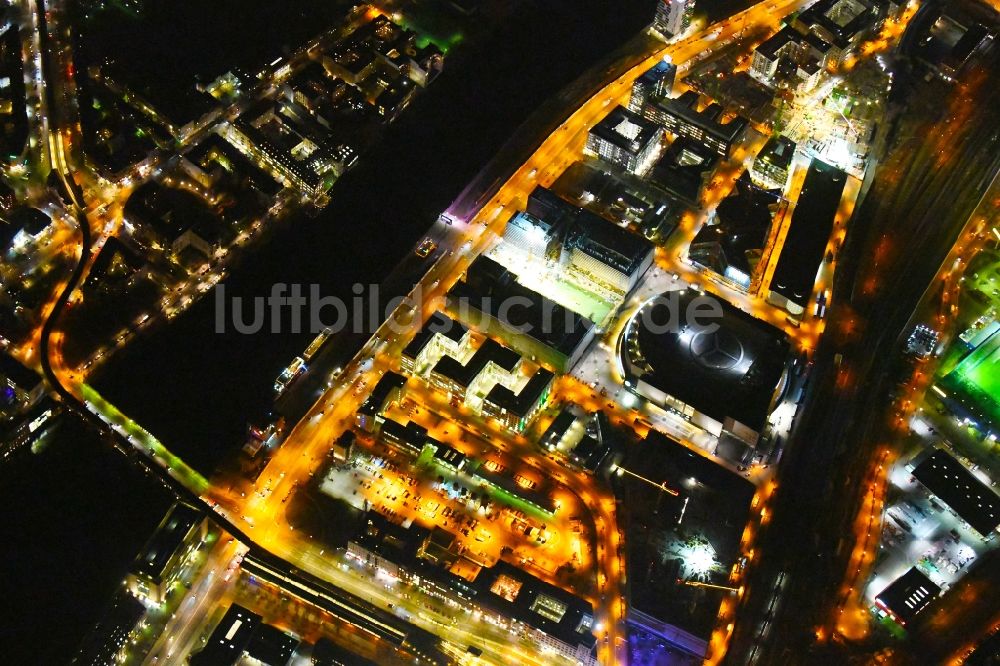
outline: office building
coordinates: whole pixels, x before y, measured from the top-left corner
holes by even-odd
[[[51,398],[46,396],[36,403],[26,411],[22,412],[0,425],[0,463],[18,452],[31,446],[57,423],[62,410],[61,406]]]
[[[787,183],[796,148],[796,144],[785,136],[775,135],[769,139],[755,159],[750,174],[755,184],[763,188],[776,189],[783,192]]]
[[[699,94],[693,91],[688,91],[676,98],[667,98],[647,103],[643,113],[647,119],[662,126],[669,132],[679,137],[687,137],[706,145],[720,155],[728,156],[732,146],[740,140],[748,124],[744,118],[738,116],[726,122],[722,121],[723,111],[721,106],[714,102],[702,110],[698,110]]]
[[[481,605],[526,631],[537,642],[565,657],[587,665],[596,663],[593,651],[596,644],[594,633],[594,613],[592,605],[587,601],[551,584],[545,582],[503,561],[499,561],[492,567],[481,571],[474,582],[480,593],[477,599]]]
[[[746,551],[741,543],[757,489],[748,479],[652,429],[642,443],[628,445],[621,467],[639,476],[611,474],[611,481],[619,508],[619,527],[629,551],[625,560],[627,581],[628,624],[667,646],[677,663],[703,663],[719,619],[720,604],[728,604],[729,593],[689,585],[694,582],[731,586],[730,574]]]
[[[288,666],[300,642],[297,638],[271,625],[264,624],[260,615],[234,603],[227,610],[222,619],[208,639],[206,646],[189,660],[192,666],[233,666],[238,663],[246,662],[271,666]]]
[[[126,651],[126,647],[133,638],[145,625],[144,621],[146,610],[142,603],[130,594],[120,591],[114,597],[109,608],[106,609],[102,617],[85,638],[72,663],[79,666],[106,666],[119,663]]]
[[[622,439],[620,433],[615,430],[606,414],[598,412],[587,417],[583,421],[583,435],[569,453],[569,458],[572,463],[593,474],[606,474],[621,460],[624,451]]]
[[[773,220],[780,203],[780,190],[766,190],[755,185],[747,172],[743,172],[729,195],[719,203],[708,222],[701,227],[689,247],[688,256],[691,261],[711,270],[733,283],[740,289],[747,290],[758,273],[761,257],[771,229]]]
[[[515,277],[498,263],[484,255],[479,255],[467,271],[465,280],[454,285],[447,295],[449,311],[468,325],[500,339],[512,349],[536,362],[543,363],[564,373],[577,362],[595,335],[595,328],[592,322],[516,282]],[[501,307],[505,303],[516,303],[518,307]]]
[[[457,359],[465,359],[472,350],[471,336],[468,328],[440,312],[435,312],[416,334],[409,344],[405,347],[401,355],[401,369],[410,375],[424,377],[442,357],[447,356]]]
[[[18,360],[6,353],[0,353],[0,379],[2,383],[0,387],[0,417],[9,418],[17,414],[22,413],[36,405],[45,394],[45,387],[40,375],[25,366]]]
[[[406,377],[388,370],[378,381],[369,396],[356,412],[356,422],[359,427],[368,432],[375,432],[385,410],[402,398],[406,381]]]
[[[564,261],[590,278],[624,294],[628,294],[651,265],[654,255],[654,246],[650,241],[615,224],[587,210],[583,210],[577,216],[564,244]]]
[[[662,99],[671,95],[676,77],[677,68],[666,56],[634,81],[632,88],[628,108],[632,112],[642,114],[648,102]]]
[[[902,626],[906,626],[910,622],[930,604],[939,594],[941,589],[916,567],[913,567],[876,595],[875,600],[876,606],[886,613]]]
[[[382,420],[379,432],[379,441],[407,455],[417,457],[426,444],[434,440],[427,435],[427,429],[414,422],[409,422],[404,425],[392,419],[387,418]]]
[[[168,591],[177,578],[184,560],[198,548],[207,533],[207,520],[201,512],[191,506],[178,502],[171,507],[134,562],[126,580],[128,588],[132,594],[153,604],[161,604],[166,600]]]
[[[707,146],[703,144],[686,137],[677,137],[648,173],[648,182],[672,197],[691,206],[698,206],[702,192],[719,160],[719,155]]]
[[[482,401],[482,413],[496,419],[506,427],[516,432],[521,432],[547,403],[554,375],[546,368],[539,368],[522,388],[516,391],[501,383],[496,383]]]
[[[617,106],[611,113],[589,131],[586,143],[586,151],[633,174],[642,175],[648,170],[657,154],[663,130],[655,124],[622,106]]]
[[[656,0],[657,4],[654,17],[653,28],[666,38],[681,34],[690,24],[691,18],[695,4],[694,0]]]
[[[476,399],[476,394],[482,392],[484,387],[496,384],[513,384],[520,369],[522,360],[518,353],[488,338],[483,343],[465,364],[451,356],[444,356],[434,365],[429,377],[431,385],[454,400],[467,403]]]
[[[558,239],[556,235],[557,227],[550,222],[532,215],[526,211],[522,211],[515,214],[509,221],[504,231],[503,239],[505,243],[517,248],[533,258],[540,259],[550,258],[554,255],[558,257]]]
[[[785,240],[769,286],[768,302],[783,308],[795,317],[801,317],[808,305],[818,272],[823,260],[846,183],[846,172],[813,158],[810,165],[791,219]]]

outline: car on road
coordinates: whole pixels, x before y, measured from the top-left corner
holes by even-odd
[[[425,258],[429,256],[437,247],[437,244],[429,238],[426,238],[420,243],[415,252],[418,257]]]

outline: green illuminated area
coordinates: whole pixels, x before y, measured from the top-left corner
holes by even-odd
[[[976,404],[994,424],[1000,424],[1000,334],[994,334],[964,359],[955,370],[945,377],[942,383],[949,390]]]
[[[87,384],[83,384],[80,389],[84,400],[118,430],[128,436],[135,445],[143,448],[151,455],[164,464],[173,477],[177,479],[186,487],[199,495],[205,492],[209,486],[208,481],[200,474],[191,468],[178,457],[172,453],[156,438],[102,397],[97,391]]]
[[[394,15],[392,18],[397,24],[418,34],[416,43],[419,48],[423,48],[432,43],[445,54],[461,42],[465,38],[456,22],[442,12],[428,8],[424,11],[417,12],[425,8],[418,6],[411,6],[403,15]]]

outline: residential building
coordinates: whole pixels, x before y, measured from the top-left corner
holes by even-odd
[[[657,4],[654,17],[653,28],[666,38],[681,34],[690,24],[695,4],[694,0],[657,0]]]

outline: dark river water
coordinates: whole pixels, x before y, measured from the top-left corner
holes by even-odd
[[[333,188],[331,205],[315,218],[301,217],[276,231],[270,241],[251,253],[225,282],[226,296],[262,296],[276,283],[319,284],[323,295],[349,296],[353,283],[379,283],[521,123],[547,99],[648,24],[654,4],[649,0],[549,0],[521,3],[516,11],[488,34],[453,51],[443,73],[391,127],[384,141]],[[270,407],[274,377],[309,343],[310,335],[216,333],[214,298],[205,298],[168,326],[130,345],[126,352],[113,360],[98,379],[98,390],[198,469],[208,473],[225,454],[242,443],[248,418],[259,418]],[[740,5],[712,5],[712,14],[728,14]]]

